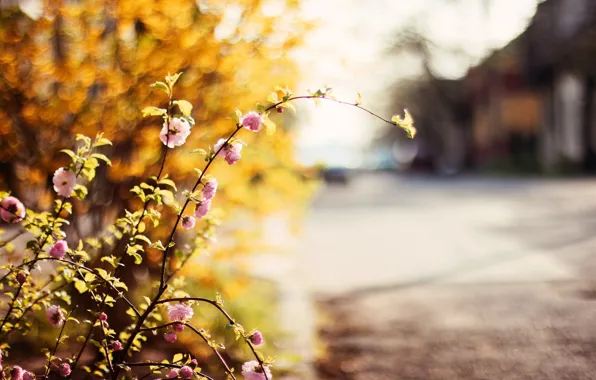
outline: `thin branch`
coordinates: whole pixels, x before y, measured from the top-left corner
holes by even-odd
[[[222,364],[224,366],[225,370],[232,379],[236,380],[236,378],[233,373],[231,369],[219,351],[212,345],[210,340],[206,337],[202,331],[197,329],[191,325],[189,324],[184,324],[192,330],[203,339],[215,354],[218,358]],[[266,379],[268,380],[266,373],[265,375]]]
[[[57,351],[62,336],[66,325],[68,321],[68,319],[76,309],[78,306],[78,304],[74,306],[74,307],[68,314],[63,322],[53,350],[48,358],[48,363],[44,377],[47,378],[49,374],[51,366],[51,362]]]
[[[136,367],[143,367],[152,366],[164,368],[178,368],[178,369],[183,367],[182,365],[172,364],[167,363],[147,362],[140,362],[138,363],[124,363],[120,364],[123,366]],[[209,380],[214,380],[213,378],[203,373],[199,372],[195,372],[193,373],[197,374]]]

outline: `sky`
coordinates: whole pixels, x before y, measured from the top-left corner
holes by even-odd
[[[534,13],[539,0],[302,0],[302,16],[317,23],[317,28],[307,36],[305,46],[294,55],[302,68],[302,83],[299,90],[316,89],[326,84],[334,89],[336,97],[347,101],[355,100],[358,92],[363,95],[364,105],[388,117],[403,110],[386,110],[391,85],[398,80],[416,75],[419,71],[419,62],[412,56],[393,56],[388,53],[392,45],[393,37],[404,25],[414,25],[438,46],[463,49],[465,55],[458,59],[437,52],[434,69],[441,77],[456,78],[464,76],[468,68],[476,64],[492,50],[502,47],[524,30]],[[353,108],[327,104],[317,107],[307,106],[302,114],[298,143],[300,160],[309,164],[320,161],[330,161],[329,155],[345,161],[349,155],[342,152],[361,148],[367,144],[374,132],[380,125],[364,113]]]

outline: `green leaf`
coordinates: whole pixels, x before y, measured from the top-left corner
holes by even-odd
[[[110,140],[106,138],[101,137],[99,138],[98,138],[94,144],[94,147],[96,147],[108,145],[113,145],[111,141]]]
[[[185,116],[189,117],[193,108],[192,104],[189,102],[185,100],[177,100],[172,103],[176,104],[184,116]]]
[[[170,95],[170,91],[168,85],[165,83],[158,81],[150,85],[150,87],[153,87],[161,90],[165,92],[166,94]]]
[[[81,294],[86,292],[88,289],[88,288],[85,282],[81,280],[77,279],[74,280],[74,285],[75,287]]]
[[[409,113],[407,109],[404,112],[404,116],[403,120],[399,115],[395,115],[390,119],[395,125],[401,128],[406,132],[407,136],[411,139],[415,137],[417,131],[414,125],[414,121],[410,113]]]
[[[190,152],[193,153],[197,153],[201,155],[206,157],[208,156],[208,152],[206,150],[202,149],[196,149]]]
[[[163,184],[172,187],[176,192],[177,190],[177,186],[176,188],[175,182],[170,179],[166,178],[162,178],[158,183],[159,184]]]
[[[88,189],[83,185],[77,184],[74,188],[74,192],[76,195],[78,199],[85,199],[88,193]]]
[[[91,157],[96,159],[104,161],[108,166],[111,166],[111,160],[107,158],[108,157],[103,154],[98,153],[95,153],[91,154]]]
[[[154,116],[160,116],[167,115],[167,110],[161,108],[150,106],[143,109],[142,112],[143,117]]]
[[[76,162],[77,158],[78,158],[75,153],[71,150],[65,149],[59,150],[61,151],[59,152],[67,154],[73,161],[74,162]]]
[[[170,88],[170,89],[173,88],[174,85],[182,74],[182,72],[180,72],[172,75],[168,74],[165,79],[166,81],[166,82]]]
[[[180,361],[183,360],[184,356],[182,355],[184,354],[178,353],[173,356],[172,363],[175,363]]]

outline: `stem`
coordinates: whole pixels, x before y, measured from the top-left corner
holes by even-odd
[[[68,377],[68,379],[70,379],[74,373],[74,372],[79,361],[88,343],[88,342],[92,335],[95,325],[99,319],[99,313],[98,315],[93,323],[90,327],[88,332],[82,345],[71,368],[71,373]]]
[[[232,317],[215,301],[206,298],[198,297],[187,297],[183,298],[173,298],[161,300],[155,303],[157,304],[161,304],[163,303],[174,302],[195,301],[208,303],[213,306],[220,311],[222,315],[226,318],[231,325],[238,325]],[[257,360],[262,370],[266,380],[269,380],[262,360],[258,355],[251,342],[247,339],[245,339],[245,343],[249,346],[253,354]],[[190,328],[194,328],[193,327],[187,324]]]
[[[111,289],[116,291],[121,299],[122,299],[133,309],[136,314],[140,316],[140,312],[136,308],[132,302],[126,298],[118,288],[111,284],[111,282],[103,278],[95,269],[87,267],[84,265],[68,260],[64,259],[60,259],[52,257],[39,257],[29,261],[21,264],[13,268],[5,277],[16,270],[28,265],[41,261],[55,261],[70,265],[76,269],[80,269],[91,273],[95,275],[100,280],[110,287]]]
[[[66,325],[68,321],[68,319],[76,309],[79,305],[75,305],[74,307],[68,315],[63,323],[56,341],[56,343],[51,354],[48,359],[48,364],[46,370],[45,376],[43,377],[47,378],[49,374],[51,365],[51,361],[52,359],[55,355],[57,351],[57,349],[60,343],[60,340],[62,336]]]
[[[228,365],[225,360],[220,353],[211,343],[201,330],[196,329],[196,328],[189,324],[185,325],[190,328],[192,330],[203,339],[216,355],[222,364],[224,366],[225,370],[232,379],[236,380],[236,378]],[[268,380],[266,373],[265,376],[266,380]]]
[[[8,336],[12,332],[16,330],[16,328],[20,322],[24,317],[33,307],[36,304],[40,301],[48,297],[53,294],[57,291],[61,289],[70,284],[70,282],[65,282],[52,290],[41,296],[40,296],[36,299],[23,311],[21,315],[14,324],[14,328],[9,331],[7,335]]]
[[[160,289],[164,287],[166,282],[165,277],[167,255],[170,249],[170,243],[172,243],[177,227],[181,219],[186,208],[190,202],[190,198],[187,198],[177,218],[171,233],[168,239],[164,253],[162,259],[161,274],[160,285]],[[194,192],[201,182],[203,177],[211,165],[231,139],[242,129],[242,125],[238,124],[235,131],[230,134],[230,135],[217,151],[214,153],[205,166],[200,175],[197,181],[193,187],[190,193]]]

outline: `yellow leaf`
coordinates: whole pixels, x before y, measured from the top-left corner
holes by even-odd
[[[174,102],[178,107],[184,116],[190,116],[192,111],[193,107],[191,103],[185,100],[178,100]]]
[[[403,120],[399,115],[394,115],[391,120],[396,125],[404,130],[409,138],[414,138],[416,134],[416,129],[414,126],[414,122],[412,117],[406,108],[404,111],[404,116]]]
[[[270,120],[267,116],[265,116],[263,122],[265,126],[267,135],[272,135],[275,133],[276,129],[276,124]]]

